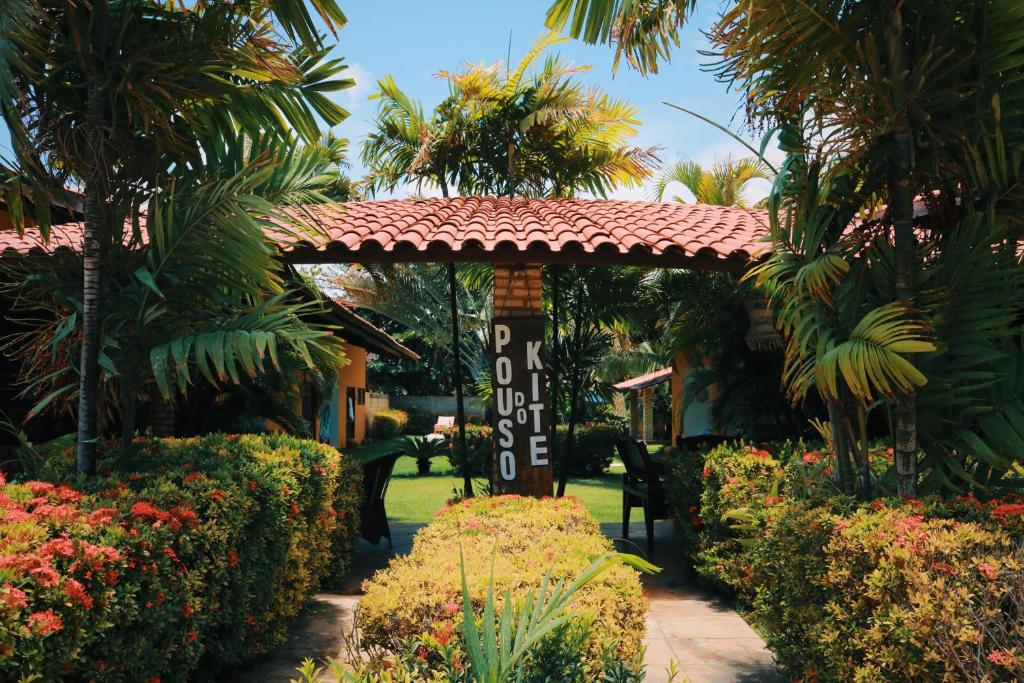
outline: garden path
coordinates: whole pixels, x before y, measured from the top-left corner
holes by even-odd
[[[653,561],[666,567],[661,574],[644,577],[645,589],[650,599],[646,659],[649,683],[663,683],[669,680],[666,671],[671,661],[675,661],[678,671],[675,683],[771,683],[782,681],[762,640],[726,602],[697,586],[682,573],[678,559],[682,555],[669,522],[658,522],[656,526],[656,548]],[[350,578],[335,590],[317,593],[290,626],[287,642],[255,665],[237,675],[233,683],[286,683],[295,676],[295,670],[306,656],[321,661],[327,657],[342,658],[344,647],[339,634],[350,628],[353,611],[359,599],[362,581],[387,564],[394,554],[409,553],[418,524],[391,524],[395,549],[381,552],[361,540]],[[640,543],[645,539],[642,522],[630,526],[630,538]],[[603,531],[614,539],[621,534],[621,524],[602,523]],[[625,551],[636,552],[636,548],[619,547]]]

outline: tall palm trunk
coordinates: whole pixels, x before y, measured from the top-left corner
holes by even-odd
[[[466,442],[464,401],[461,368],[461,352],[455,263],[447,263],[450,306],[452,325],[453,373],[453,381],[455,385],[457,418],[459,437],[460,459],[462,464],[464,489],[463,493],[467,497],[474,497],[473,488]]]
[[[79,473],[91,474],[95,472],[98,435],[98,413],[100,329],[100,287],[104,229],[101,188],[102,170],[99,166],[102,156],[96,153],[102,144],[102,102],[100,90],[96,85],[90,85],[86,127],[93,158],[89,175],[85,180],[84,194],[82,330],[76,463]]]
[[[895,271],[895,296],[900,301],[912,306],[914,293],[913,194],[910,183],[911,135],[905,131],[893,134],[891,145],[891,157],[892,175],[890,183],[891,203],[894,231]],[[916,398],[911,392],[897,396],[894,454],[897,474],[897,494],[903,497],[914,497],[916,493],[917,463],[917,445]]]
[[[913,191],[911,185],[912,140],[909,127],[897,126],[890,139],[890,208],[893,222],[895,267],[895,298],[909,306],[913,305],[914,279]],[[917,429],[915,396],[911,393],[897,395],[894,453],[897,476],[897,494],[903,497],[916,496],[917,460]],[[907,87],[904,81],[907,68],[902,35],[902,2],[897,0],[889,5],[886,30],[890,86],[893,90],[892,99],[898,107]]]
[[[833,447],[836,465],[835,474],[838,487],[845,493],[852,493],[854,489],[853,474],[850,464],[849,449],[849,443],[844,428],[844,419],[841,405],[833,400],[827,402],[830,430],[832,435]]]
[[[575,293],[576,303],[573,325],[573,336],[571,344],[570,373],[570,401],[566,433],[566,440],[561,456],[561,465],[556,496],[562,498],[565,494],[569,470],[569,462],[575,448],[575,431],[577,424],[577,413],[579,409],[579,397],[581,381],[580,374],[580,358],[582,342],[582,330],[583,318],[581,289],[577,280]]]
[[[550,441],[554,462],[559,462],[558,443],[557,434],[560,384],[559,348],[560,340],[560,301],[561,297],[560,286],[561,275],[560,266],[556,264],[551,266],[552,290],[552,330],[550,376],[551,413],[550,418]]]

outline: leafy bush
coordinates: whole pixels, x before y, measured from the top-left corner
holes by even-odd
[[[477,614],[481,613],[489,587],[493,585],[499,611],[509,595],[516,601],[540,585],[549,567],[554,580],[574,581],[595,559],[610,551],[611,544],[579,501],[573,498],[539,500],[513,496],[471,499],[442,510],[434,521],[416,534],[411,554],[394,560],[364,585],[365,594],[356,614],[363,642],[397,656],[414,650],[417,643],[441,641],[452,649],[446,656],[465,659],[464,644],[459,640],[463,625],[458,548],[465,558],[466,589]],[[636,672],[641,665],[646,606],[636,570],[618,565],[581,589],[572,610],[581,617],[550,634],[524,680],[601,680],[602,671],[623,666]],[[423,654],[434,666],[442,666],[442,656],[429,647]]]
[[[589,478],[601,476],[611,464],[616,453],[615,443],[629,432],[622,423],[589,422],[577,425],[574,434],[574,447],[568,462],[569,475],[573,477]],[[567,427],[559,424],[556,430],[560,453],[563,449],[567,439]],[[563,464],[562,460],[556,460],[555,469],[559,471]]]
[[[408,420],[405,432],[412,435],[424,435],[432,433],[437,420],[437,415],[428,411],[417,409],[407,409]]]
[[[402,453],[416,461],[418,476],[429,476],[433,458],[447,455],[447,450],[441,440],[419,436],[406,436],[402,441]]]
[[[615,455],[615,442],[626,433],[623,427],[616,423],[585,423],[576,426],[573,454],[569,462],[569,473],[571,477],[587,478],[600,476],[610,465]],[[490,425],[466,425],[466,437],[472,476],[490,479],[493,461],[493,444]],[[462,466],[458,446],[458,428],[448,428],[444,433],[451,464],[457,475],[461,476]],[[565,444],[567,431],[565,425],[558,425],[557,432],[560,446]],[[561,467],[561,460],[556,458],[555,463],[556,470]]]
[[[387,439],[395,437],[405,433],[408,423],[408,415],[405,411],[398,409],[385,409],[375,414],[371,422],[370,429],[371,437],[375,439]]]
[[[268,651],[283,639],[286,624],[322,580],[347,572],[357,534],[362,469],[329,446],[284,436],[214,436],[185,440],[138,439],[128,452],[103,456],[100,475],[76,486],[38,481],[2,484],[0,499],[0,679],[13,680],[34,675],[47,682],[98,677],[110,681],[185,681],[197,670],[209,675]],[[62,469],[71,481],[71,449],[54,457],[49,465],[56,482]]]
[[[466,444],[471,477],[491,479],[493,456],[493,442],[491,429],[490,425],[483,425],[465,424],[465,430]],[[463,471],[461,455],[458,442],[459,434],[458,426],[443,430],[444,443],[450,463],[456,476],[462,476]]]
[[[672,461],[672,474],[689,480],[670,484],[669,491],[680,528],[687,529],[695,570],[706,579],[737,594],[779,661],[794,678],[825,681],[968,680],[1019,680],[1024,674],[1024,563],[1024,501],[1013,497],[982,502],[972,497],[900,501],[880,499],[864,505],[838,494],[830,484],[829,458],[818,451],[803,451],[800,443],[776,448],[780,456],[749,446],[724,445],[705,453],[700,474],[700,503],[694,504],[696,458],[678,453]],[[875,472],[888,466],[888,454],[877,451],[870,463]],[[688,527],[678,519],[684,507],[695,522]]]
[[[1024,557],[1007,533],[971,522],[927,518],[912,506],[894,504],[891,508],[879,501],[848,516],[837,515],[823,507],[781,506],[770,516],[763,541],[756,544],[750,555],[754,618],[764,630],[769,645],[794,676],[841,681],[948,680],[1018,680],[1024,673],[1019,643],[1024,642]]]

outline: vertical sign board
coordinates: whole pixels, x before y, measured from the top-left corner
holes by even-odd
[[[547,395],[547,382],[544,353],[545,317],[541,316],[494,317],[492,332],[492,362],[494,461],[493,489],[495,493],[511,493],[536,496],[551,496],[553,482]]]

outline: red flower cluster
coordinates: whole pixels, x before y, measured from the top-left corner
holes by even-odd
[[[28,605],[27,600],[26,593],[22,590],[8,583],[3,585],[0,589],[0,604],[6,605],[6,607],[12,610],[20,609]]]
[[[1004,503],[994,507],[991,511],[991,516],[1001,523],[1007,523],[1011,518],[1018,517],[1024,517],[1024,504],[1018,503]]]
[[[83,584],[75,579],[70,578],[65,581],[64,590],[68,597],[75,603],[86,609],[91,609],[93,605],[93,598],[87,592]]]
[[[45,635],[52,632],[59,632],[63,627],[63,623],[59,616],[52,610],[49,609],[32,613],[28,618],[27,623],[27,627],[29,631],[41,635]]]

